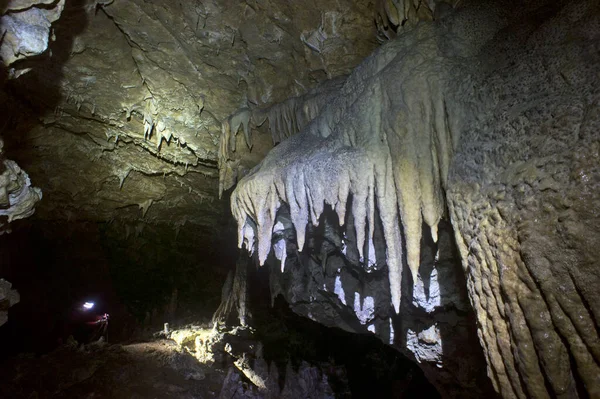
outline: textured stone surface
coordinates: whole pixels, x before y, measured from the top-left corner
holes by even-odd
[[[301,253],[297,252],[293,228],[281,212],[277,218],[286,228],[277,232],[273,243],[285,242],[287,253],[286,259],[277,259],[277,251],[270,255],[265,266],[269,268],[269,282],[272,299],[281,294],[296,313],[327,326],[336,327],[358,334],[373,334],[420,364],[426,376],[444,397],[481,397],[492,393],[484,372],[485,365],[474,327],[474,316],[469,306],[465,283],[451,228],[447,223],[441,223],[437,245],[429,237],[423,242],[420,273],[417,286],[412,288],[407,275],[403,284],[403,305],[399,314],[395,314],[390,302],[389,284],[385,262],[385,247],[380,226],[376,229],[370,259],[361,259],[357,251],[352,222],[346,224],[346,229],[338,227],[336,217],[330,213],[324,218],[322,227],[308,229],[306,248]],[[285,260],[285,267],[279,264]]]
[[[18,61],[42,54],[47,50],[49,41],[52,37],[51,32],[51,25],[60,17],[65,4],[65,0],[6,0],[0,3],[0,34],[2,38],[0,45],[0,59],[6,68]],[[22,73],[28,72],[30,68],[21,68],[11,69],[11,77],[17,77]]]
[[[217,152],[222,121],[240,107],[264,107],[294,95],[301,95],[323,80],[347,73],[377,45],[369,5],[350,1],[326,1],[309,5],[275,1],[238,2],[234,1],[174,2],[125,0],[110,2],[80,1],[67,4],[59,21],[54,24],[55,42],[51,43],[50,52],[32,64],[33,70],[8,84],[2,94],[3,111],[11,122],[6,135],[7,146],[26,170],[32,166],[31,178],[48,194],[40,209],[40,217],[105,221],[114,218],[157,220],[180,224],[188,222],[214,226],[226,211],[222,205],[212,202],[217,196]],[[272,145],[267,135],[255,134],[258,143],[251,153],[239,146],[255,164]]]
[[[0,326],[4,324],[8,319],[8,308],[16,304],[20,301],[20,297],[18,291],[12,288],[12,284],[4,279],[0,279]]]
[[[542,23],[532,21],[521,25],[519,32],[500,36],[482,55],[482,62],[488,72],[486,79],[477,81],[476,90],[489,103],[487,117],[463,132],[462,144],[457,151],[448,197],[472,302],[478,317],[479,335],[488,361],[489,373],[496,388],[505,397],[580,397],[600,395],[600,342],[598,331],[600,277],[596,254],[600,241],[599,219],[600,215],[600,149],[599,78],[597,66],[599,61],[600,10],[595,2],[576,2],[552,14]],[[519,50],[499,51],[511,47]]]
[[[28,174],[24,171],[12,160],[4,159],[3,144],[1,137],[0,140],[0,235],[6,232],[10,232],[9,224],[13,221],[31,216],[35,211],[35,206],[42,197],[42,193],[40,189],[32,186]]]
[[[283,259],[277,212],[287,203],[295,236],[291,237],[306,258],[290,267],[290,281],[275,289],[299,307],[309,308],[320,287],[318,268],[311,266],[310,227],[323,223],[326,202],[344,222],[351,212],[361,267],[368,274],[373,264],[367,260],[374,219],[383,224],[391,300],[398,313],[400,300],[425,306],[421,256],[422,221],[431,227],[431,237],[437,241],[437,226],[445,208],[438,203],[440,192],[447,193],[451,218],[478,323],[478,333],[488,361],[488,373],[497,391],[505,397],[596,397],[599,389],[597,303],[598,276],[594,252],[599,243],[598,219],[598,46],[600,9],[595,1],[568,3],[494,3],[466,5],[431,24],[422,24],[407,30],[362,63],[345,82],[338,95],[307,128],[278,146],[239,184],[232,196],[232,210],[239,226],[239,244],[256,251],[262,264],[274,243],[276,255]],[[342,275],[333,288],[335,297],[354,311],[356,317],[340,317],[334,305],[326,304],[321,312],[301,310],[310,317],[351,329],[355,322],[370,323],[376,314],[368,292],[348,297],[349,288]],[[439,351],[448,356],[451,350],[436,348],[439,324],[406,329],[406,343],[420,360],[439,362]],[[405,260],[412,273],[412,293],[399,272]],[[398,210],[406,252],[395,231]],[[368,291],[372,280],[362,275],[355,279]],[[373,191],[377,192],[378,215],[374,216]],[[383,284],[374,290],[385,293]],[[375,324],[374,331],[387,331]]]
[[[46,194],[37,217],[73,221],[123,220],[126,238],[150,225],[203,230],[224,228],[225,204],[214,200],[263,157],[273,143],[280,143],[235,199],[234,210],[248,248],[258,239],[260,260],[270,264],[272,295],[283,294],[297,312],[325,324],[360,333],[371,333],[411,354],[447,396],[480,395],[475,344],[456,254],[440,220],[451,219],[491,381],[504,397],[594,397],[600,395],[599,303],[596,293],[600,286],[595,250],[599,245],[599,51],[600,11],[595,1],[460,2],[454,12],[452,2],[378,0],[374,10],[362,2],[327,1],[311,4],[279,1],[176,3],[165,1],[124,0],[111,2],[84,1],[67,3],[59,21],[55,21],[63,2],[11,2],[12,10],[1,17],[6,33],[0,50],[5,63],[20,66],[2,75],[15,78],[1,89],[7,155],[25,169]],[[350,228],[344,234],[333,220],[315,228],[325,199]],[[345,79],[323,81],[346,74],[376,46],[373,10],[380,41],[393,39]],[[358,199],[348,216],[345,209],[348,192]],[[292,212],[275,219],[282,202],[287,202]],[[247,150],[237,130],[248,125]],[[52,21],[56,40],[45,53]],[[42,57],[23,63],[18,58],[42,53]],[[33,35],[17,37],[18,26]]]

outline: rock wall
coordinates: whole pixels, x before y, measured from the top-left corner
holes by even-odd
[[[222,124],[232,109],[254,107],[268,108],[275,102],[309,93],[317,84],[347,73],[377,46],[370,4],[348,0],[302,3],[277,0],[257,1],[185,1],[10,0],[0,2],[0,132],[6,144],[0,151],[0,234],[9,230],[7,222],[31,215],[37,204],[34,226],[22,223],[20,236],[0,242],[0,277],[19,275],[19,280],[8,278],[25,294],[33,294],[20,308],[39,309],[53,289],[45,286],[38,295],[37,276],[23,276],[24,262],[49,275],[76,267],[71,280],[56,281],[45,275],[62,293],[65,284],[81,285],[92,264],[85,252],[114,268],[112,275],[123,303],[147,310],[158,310],[175,285],[179,287],[179,300],[194,298],[198,304],[218,286],[226,271],[213,265],[228,263],[229,257],[218,257],[229,250],[224,238],[230,231],[226,201],[218,202],[217,152]],[[273,144],[270,137],[255,134],[255,149],[244,154],[255,163]],[[42,319],[52,322],[54,312],[74,298],[53,298],[53,307]],[[40,253],[23,255],[8,247],[15,243]],[[90,245],[78,245],[87,235],[81,232],[92,232]],[[43,189],[44,200],[36,204],[42,194],[31,182]],[[179,259],[177,267],[169,267],[173,259]],[[85,266],[77,264],[80,253]],[[101,229],[100,239],[92,233]],[[46,334],[45,326],[35,332]],[[47,249],[56,243],[61,249]]]
[[[20,301],[20,297],[18,292],[12,288],[12,284],[4,279],[0,279],[0,327],[8,321],[8,308],[16,304]]]
[[[459,270],[449,242],[447,223],[451,222],[493,387],[505,397],[594,397],[600,395],[599,303],[596,294],[600,281],[594,250],[599,244],[599,65],[600,9],[594,0],[449,2],[378,0],[376,14],[380,41],[391,39],[345,79],[325,80],[350,73],[358,61],[376,47],[369,4],[330,0],[311,5],[278,1],[176,3],[165,1],[57,1],[2,2],[0,54],[11,80],[0,92],[7,150],[48,195],[39,217],[101,221],[144,218],[169,225],[221,226],[224,210],[212,200],[231,185],[275,143],[281,142],[238,186],[232,198],[232,209],[240,228],[239,242],[256,251],[260,263],[282,262],[271,269],[272,294],[282,293],[299,313],[354,332],[372,332],[410,353],[450,396],[458,385],[477,393],[477,361],[456,362],[466,345],[473,348]],[[11,161],[3,161],[0,213],[28,216],[40,193],[31,187],[27,175]],[[244,133],[254,152],[246,155],[236,130],[253,122],[256,127],[268,119],[272,135]],[[12,206],[22,193],[28,197],[26,210]],[[282,106],[272,105],[294,95]],[[222,185],[217,188],[218,166]]]
[[[521,21],[518,30],[500,32],[480,57],[485,75],[477,81],[475,90],[486,107],[484,117],[463,131],[449,182],[448,201],[468,283],[469,295],[477,315],[479,335],[488,363],[488,373],[498,391],[505,397],[533,398],[556,397],[598,397],[600,393],[600,356],[599,321],[600,303],[596,294],[600,288],[600,271],[595,250],[600,244],[600,118],[599,63],[600,9],[595,2],[573,2],[563,8],[544,10],[537,14],[539,19]]]
[[[60,17],[65,4],[65,0],[7,0],[0,3],[0,34],[2,38],[0,45],[0,58],[5,67],[12,66],[8,73],[10,77],[15,78],[22,74],[27,72],[32,68],[13,65],[18,61],[40,55],[46,51],[50,40],[55,38],[51,31],[52,24]]]
[[[212,202],[218,197],[217,153],[222,122],[234,108],[266,106],[289,97],[302,95],[320,82],[347,73],[377,46],[371,11],[367,4],[347,0],[299,4],[276,0],[244,2],[230,1],[106,1],[78,0],[64,5],[60,19],[53,24],[49,50],[26,65],[18,63],[20,77],[9,81],[0,93],[2,112],[11,123],[5,139],[11,152],[48,195],[40,210],[40,217],[104,221],[116,218],[159,220],[182,224],[189,222],[215,226],[226,212],[222,206]],[[256,145],[249,157],[257,161],[272,145],[269,138],[256,135]]]
[[[0,89],[7,77],[14,78],[31,69],[26,67],[16,72],[15,68],[5,69],[16,63],[39,55],[47,50],[52,23],[59,18],[64,7],[64,0],[48,1],[17,0],[0,2],[0,62],[2,66],[0,70]],[[21,169],[15,161],[6,158],[3,138],[0,136],[0,235],[11,232],[10,222],[31,216],[35,211],[35,206],[42,197],[42,192],[38,187],[33,187],[27,173]],[[6,323],[8,319],[8,308],[20,302],[19,292],[12,288],[12,284],[0,277],[0,326]],[[5,120],[0,133],[4,133],[8,124]]]

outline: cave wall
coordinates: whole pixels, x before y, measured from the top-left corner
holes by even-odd
[[[215,225],[224,208],[211,202],[217,197],[217,154],[222,121],[237,107],[265,106],[293,95],[303,94],[319,82],[347,73],[377,45],[371,10],[367,4],[329,1],[311,5],[274,1],[239,2],[195,1],[176,3],[165,1],[128,1],[102,2],[78,0],[65,5],[60,18],[46,32],[49,50],[34,59],[14,62],[9,67],[14,71],[2,92],[2,106],[9,122],[3,135],[10,151],[48,195],[38,211],[45,217],[106,221],[113,217],[133,220],[143,217],[182,224],[188,221],[205,225]],[[255,161],[272,146],[270,138],[256,135],[257,143],[250,157]],[[17,14],[9,9],[4,19]]]
[[[600,282],[596,251],[600,242],[599,218],[600,200],[599,148],[600,128],[598,71],[600,10],[597,3],[573,2],[559,10],[546,9],[539,12],[539,19],[523,21],[515,32],[502,31],[483,52],[481,58],[486,77],[476,82],[477,91],[487,105],[486,117],[463,131],[449,182],[448,202],[464,269],[467,276],[469,294],[478,319],[478,331],[488,364],[488,374],[503,397],[595,397],[600,395],[598,316],[600,303],[597,294]],[[499,52],[501,46],[515,50]]]
[[[2,41],[0,45],[0,58],[4,66],[12,68],[6,71],[2,71],[2,81],[5,77],[5,73],[9,76],[14,78],[32,69],[23,65],[22,61],[41,55],[47,50],[49,42],[55,38],[51,33],[52,26],[60,17],[65,5],[65,0],[2,0],[0,4],[0,32],[2,32]],[[20,63],[21,67],[13,68]]]

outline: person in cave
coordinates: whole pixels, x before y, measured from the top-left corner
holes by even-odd
[[[94,342],[103,341],[107,341],[108,326],[110,315],[105,310],[100,303],[89,301],[76,302],[76,305],[70,310],[67,325],[67,330],[62,338],[71,336],[80,344],[88,344]]]

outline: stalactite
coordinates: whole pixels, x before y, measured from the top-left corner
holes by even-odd
[[[268,121],[273,144],[277,144],[286,139],[298,133],[310,123],[318,115],[320,110],[328,104],[344,82],[345,76],[322,83],[302,96],[292,98],[264,109],[256,109],[242,108],[222,122],[218,161],[220,174],[219,179],[219,195],[232,186],[237,178],[237,164],[232,158],[232,153],[236,152],[236,139],[238,132],[242,127],[247,146],[251,149],[253,144],[251,133],[252,129],[262,125]]]
[[[421,226],[423,222],[428,225],[434,238],[444,207],[443,192],[453,145],[443,92],[453,61],[441,55],[435,29],[429,24],[405,33],[402,38],[389,43],[360,65],[339,90],[339,92],[301,132],[280,143],[250,174],[240,181],[231,198],[232,211],[240,228],[238,244],[252,250],[255,238],[260,265],[264,263],[271,248],[275,216],[282,203],[289,205],[299,251],[303,249],[307,224],[318,225],[325,205],[331,206],[343,226],[348,209],[352,214],[359,256],[364,259],[364,243],[372,241],[377,207],[387,246],[387,260],[393,307],[398,311],[400,306],[402,269],[404,258],[416,283],[420,257]],[[300,126],[298,115],[290,112],[292,101],[280,107],[273,107],[269,118],[274,140],[286,137],[295,126]],[[256,229],[249,228],[254,222]],[[416,42],[420,50],[415,51]]]
[[[148,211],[148,210],[153,203],[155,201],[152,199],[148,199],[138,204],[139,209],[143,210],[142,211],[142,218],[145,217],[145,216]]]
[[[393,39],[398,29],[415,23],[420,20],[430,20],[439,15],[437,8],[456,7],[462,0],[378,0],[375,7],[375,20],[380,36],[385,39]]]

